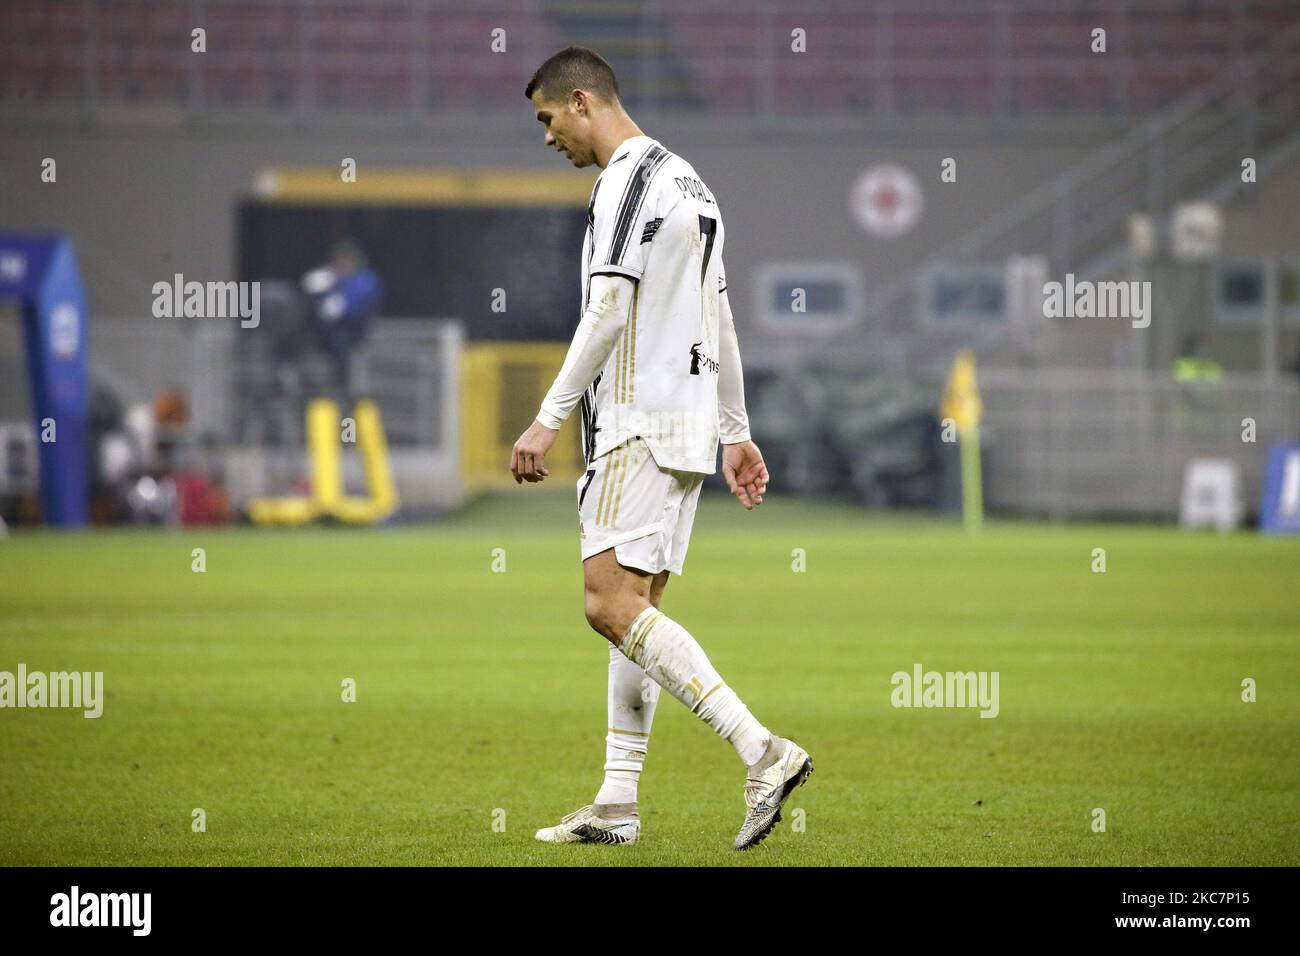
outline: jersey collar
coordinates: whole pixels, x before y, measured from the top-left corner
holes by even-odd
[[[654,141],[652,137],[642,134],[627,138],[616,148],[607,164],[606,169],[610,168],[616,162],[648,144]]]

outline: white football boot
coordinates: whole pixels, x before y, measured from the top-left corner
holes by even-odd
[[[796,787],[802,785],[814,770],[809,754],[792,741],[773,735],[764,756],[747,777],[744,794],[748,811],[734,843],[734,850],[744,850],[760,843],[781,819],[781,808]]]
[[[560,843],[594,843],[614,845],[629,845],[638,843],[640,834],[640,821],[634,804],[612,804],[596,807],[590,804],[564,816],[558,825],[541,829],[536,832],[535,839],[543,842]]]

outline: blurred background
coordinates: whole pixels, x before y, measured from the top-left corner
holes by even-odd
[[[522,89],[543,59],[569,43],[594,47],[617,69],[626,105],[643,130],[692,162],[717,197],[728,223],[727,275],[740,338],[751,424],[780,494],[837,496],[872,507],[957,510],[961,503],[959,452],[938,411],[956,355],[973,354],[983,415],[978,436],[984,505],[992,514],[1300,527],[1300,11],[1292,0],[1054,0],[887,0],[855,2],[309,0],[5,0],[0,10],[0,509],[6,525],[372,522],[433,517],[508,483],[510,447],[534,416],[579,319],[579,255],[594,170],[574,171],[547,148]],[[1045,283],[1150,282],[1150,318],[1044,316]],[[570,495],[580,462],[574,422],[555,448],[551,488]]]

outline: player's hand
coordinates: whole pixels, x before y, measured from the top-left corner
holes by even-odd
[[[559,430],[551,429],[535,420],[515,443],[512,452],[510,467],[517,484],[524,481],[539,482],[550,474],[544,463],[544,457],[555,441]]]
[[[759,449],[753,441],[723,445],[723,473],[730,491],[749,511],[762,502],[769,478],[768,472]]]

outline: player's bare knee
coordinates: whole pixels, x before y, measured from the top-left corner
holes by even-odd
[[[617,645],[635,618],[647,604],[644,598],[638,600],[636,595],[616,592],[588,591],[585,604],[586,617],[590,626],[609,641]]]
[[[585,593],[584,609],[586,618],[590,627],[608,640],[615,641],[617,636],[613,632],[612,623],[613,613],[612,602],[607,594],[589,589]]]

